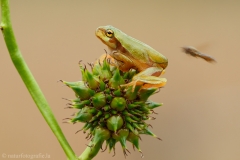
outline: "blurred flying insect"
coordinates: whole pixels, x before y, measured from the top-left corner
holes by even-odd
[[[191,46],[184,46],[186,47],[182,47],[183,51],[187,54],[197,58],[199,57],[205,60],[207,60],[205,61],[212,63],[217,61],[212,57],[206,54],[204,54],[199,51],[195,48]]]

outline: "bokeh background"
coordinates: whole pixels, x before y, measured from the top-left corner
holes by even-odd
[[[76,81],[81,79],[78,63],[82,59],[84,63],[92,62],[102,54],[107,47],[95,37],[94,32],[98,26],[111,24],[128,34],[148,44],[169,58],[169,65],[164,76],[168,79],[167,85],[157,94],[153,96],[152,100],[165,103],[155,111],[159,113],[156,120],[150,122],[154,127],[153,132],[163,139],[163,142],[148,136],[142,136],[143,141],[139,143],[146,160],[240,160],[240,154],[240,67],[239,63],[240,57],[240,1],[234,0],[226,1],[222,0],[198,1],[182,0],[162,1],[158,0],[147,1],[143,0],[133,1],[124,0],[118,1],[109,1],[105,0],[97,1],[34,0],[22,0],[20,1],[10,1],[12,22],[19,46],[25,59],[46,97],[62,129],[73,149],[78,156],[86,148],[87,140],[82,132],[75,134],[77,130],[81,128],[82,124],[71,125],[62,123],[62,119],[70,116],[75,111],[64,109],[66,102],[60,98],[73,98],[74,94],[70,89],[57,82],[59,80]],[[10,60],[4,41],[1,35],[0,40],[0,149],[0,159],[3,159],[2,154],[49,154],[51,159],[66,160],[65,155],[58,142],[45,122],[34,103]],[[217,59],[217,63],[213,64],[208,63],[203,60],[187,56],[181,51],[181,47],[188,45],[193,46]],[[113,153],[99,153],[95,160],[110,159],[125,159],[118,143],[116,156],[112,158]],[[132,150],[132,146],[128,144],[131,154],[126,159],[131,160],[141,159],[140,154]]]

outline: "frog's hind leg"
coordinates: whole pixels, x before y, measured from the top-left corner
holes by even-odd
[[[122,85],[120,86],[123,87],[128,87],[132,86],[132,92],[134,92],[136,86],[140,86],[138,85],[142,86],[141,89],[156,88],[160,88],[166,85],[167,80],[166,78],[162,78],[153,76],[149,76],[145,78],[148,78],[148,80],[138,79],[132,81],[132,82]],[[145,77],[140,77],[143,78]]]
[[[161,68],[155,67],[151,67],[137,74],[133,77],[131,82],[127,84],[121,85],[123,87],[132,86],[132,91],[134,91],[136,86],[142,85],[141,89],[154,88],[159,88],[165,86],[167,79],[165,78],[161,78],[157,76],[160,76],[163,72],[164,74],[164,70]]]

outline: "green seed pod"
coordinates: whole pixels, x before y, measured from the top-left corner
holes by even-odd
[[[152,136],[160,140],[162,140],[158,137],[147,128],[146,128],[143,130],[139,131],[140,134],[144,134]]]
[[[101,92],[105,90],[106,86],[106,84],[101,80],[100,79],[99,86]]]
[[[98,76],[100,75],[100,78],[102,74],[102,70],[101,67],[98,63],[94,65],[92,71],[93,75]],[[101,77],[101,79],[102,79],[102,78]]]
[[[75,103],[72,104],[73,109],[74,108],[81,109],[86,105],[90,104],[91,101],[89,100],[83,100],[83,101]]]
[[[110,132],[109,130],[99,127],[97,127],[94,131],[93,145],[94,144],[95,144],[99,142],[103,143],[103,142],[111,137]]]
[[[140,115],[143,115],[143,111],[141,111],[136,108],[132,110],[134,111],[132,112],[134,112]]]
[[[155,91],[159,89],[155,88],[150,88],[148,89],[142,89],[139,94],[139,96],[140,100],[145,101],[155,92],[157,92]]]
[[[98,111],[96,115],[93,117],[92,118],[89,122],[92,122],[99,119],[99,117],[104,113],[102,111]]]
[[[98,88],[99,86],[99,79],[87,70],[86,69],[85,74],[86,80],[88,84],[89,88],[93,89],[94,90]]]
[[[82,79],[85,83],[86,79],[85,76],[85,72],[86,68],[84,67],[79,63],[79,66],[81,71],[82,77]],[[81,62],[81,61],[80,60],[80,62]]]
[[[96,93],[92,98],[92,102],[94,107],[97,108],[101,108],[106,105],[106,98],[103,92],[98,92],[100,93]]]
[[[120,87],[119,89],[113,92],[114,96],[119,96],[117,97],[122,96],[122,93]]]
[[[135,104],[128,104],[127,108],[130,110],[134,108],[139,107],[139,105]]]
[[[117,142],[118,141],[112,138],[109,138],[106,142],[106,144],[109,148],[109,154],[113,148],[114,152],[115,152],[115,145]]]
[[[72,122],[87,122],[91,120],[93,116],[92,113],[89,113],[90,108],[86,106],[87,107],[82,108],[77,114],[71,121]]]
[[[133,126],[139,130],[142,130],[141,126],[139,124],[135,123],[131,123],[132,125]]]
[[[125,84],[125,82],[121,75],[120,76],[120,72],[118,68],[111,79],[110,78],[109,85],[110,87],[116,89],[118,89],[120,85]]]
[[[129,100],[135,100],[137,98],[138,92],[141,87],[142,86],[136,86],[134,92],[132,92],[132,87],[129,87],[126,92],[124,97],[128,99]]]
[[[134,109],[130,109],[132,110],[129,110],[129,113],[133,115],[140,116],[142,116],[142,114],[135,112]]]
[[[110,79],[112,76],[112,74],[110,70],[110,67],[107,61],[105,60],[102,65],[102,69],[101,72],[102,74],[100,76],[103,80],[108,79]]]
[[[126,110],[124,110],[120,113],[122,113],[122,115],[127,116],[131,116],[131,114]]]
[[[87,157],[80,157],[80,159],[92,159],[99,151],[102,146],[102,145],[104,141],[109,139],[110,137],[110,132],[106,129],[99,127],[97,127],[94,131],[94,136],[92,142],[90,143],[89,154],[88,153]],[[83,154],[82,156],[87,156]]]
[[[83,84],[84,86],[84,82],[82,81],[73,82],[69,82],[61,80],[60,81],[66,85],[71,88],[72,87],[79,86]]]
[[[141,129],[139,130],[144,130],[149,127],[148,126],[145,122],[144,122],[139,123],[138,125]]]
[[[91,123],[85,123],[88,125],[84,126],[83,131],[85,134],[86,132],[89,128],[93,127],[93,124]]]
[[[107,120],[107,125],[108,129],[115,132],[122,127],[123,123],[123,121],[122,117],[118,115],[119,116],[115,115],[111,117]]]
[[[122,97],[116,97],[112,100],[111,104],[111,108],[112,108],[118,111],[123,111],[125,109],[126,105],[126,100]]]
[[[124,154],[125,156],[126,152],[127,151],[125,151],[127,147],[126,145],[126,141],[129,134],[129,130],[127,129],[120,129],[117,133],[113,133],[112,136],[112,138],[118,141],[120,141]]]
[[[155,108],[163,105],[163,103],[158,103],[151,101],[147,101],[147,107],[150,109],[154,109]]]
[[[136,114],[136,116],[134,115],[129,116],[134,120],[138,122],[142,121],[141,120],[140,116],[141,117],[140,115],[138,118]]]
[[[71,99],[62,98],[62,99],[70,101],[72,104],[77,103],[81,101],[79,98]]]
[[[96,116],[92,117],[92,119],[88,122],[99,121],[99,117]]]
[[[145,104],[145,101],[136,101],[131,104],[133,104],[141,106]]]
[[[127,138],[127,140],[133,144],[133,146],[135,146],[138,150],[138,151],[142,153],[140,148],[139,145],[139,136],[134,134],[135,133],[130,132]]]
[[[90,98],[90,97],[94,95],[95,92],[86,86],[85,85],[83,81],[75,82],[77,83],[72,82],[68,82],[64,81],[62,82],[67,85],[69,87],[78,95],[81,100],[86,100]]]
[[[113,133],[112,136],[112,138],[116,139],[117,141],[121,141],[122,138],[122,140],[126,140],[126,138],[127,138],[129,134],[129,130],[127,129],[120,129],[117,133]]]
[[[88,112],[94,115],[99,112],[98,111],[98,110],[93,107],[89,107],[89,108]]]
[[[144,112],[144,113],[151,114],[150,109],[149,110],[147,105],[144,105],[138,108],[138,109]]]
[[[134,120],[129,116],[125,116],[125,120],[130,123],[134,122],[138,122]]]
[[[134,129],[130,123],[126,123],[126,128],[127,128],[132,131],[135,135],[138,135],[138,131]]]
[[[139,97],[141,101],[146,101],[153,93],[154,95],[154,92],[158,89],[156,88],[150,88],[148,89],[142,89],[139,94]]]

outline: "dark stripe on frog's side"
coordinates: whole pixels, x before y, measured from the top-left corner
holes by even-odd
[[[118,50],[122,53],[126,53],[127,51],[115,37],[113,37],[108,41],[111,43],[117,44],[116,45],[117,48],[115,49]]]

